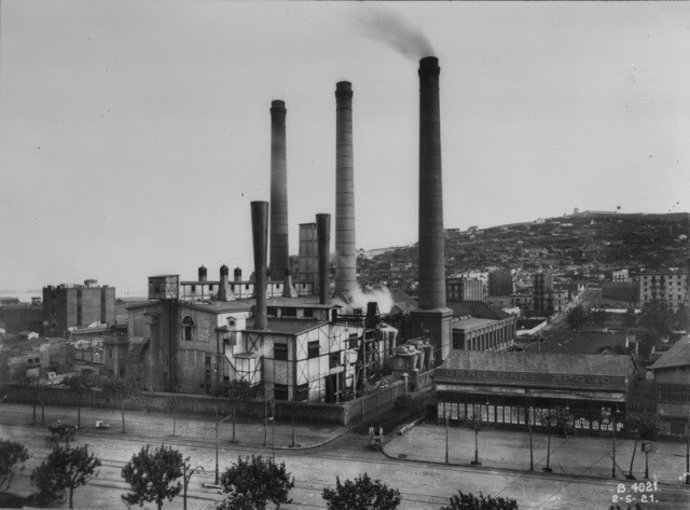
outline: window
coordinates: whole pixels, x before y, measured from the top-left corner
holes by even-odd
[[[288,358],[288,348],[287,344],[280,344],[276,343],[278,344],[274,344],[274,359],[277,360],[287,360]]]
[[[182,321],[182,324],[184,332],[184,341],[192,341],[192,334],[194,326],[194,322],[190,316],[185,316]]]
[[[246,284],[245,286],[245,290],[249,290],[249,284]]]
[[[276,317],[277,315],[277,308],[275,307],[267,307],[267,316]]]
[[[304,384],[296,387],[296,390],[294,400],[299,401],[304,401],[308,400],[308,396],[309,390],[308,384]]]
[[[296,309],[294,308],[285,308],[283,311],[285,316],[288,317],[296,317]]]
[[[304,310],[304,317],[312,317],[314,316],[313,309],[309,308],[305,309]]]
[[[308,344],[308,357],[309,359],[317,357],[319,357],[320,353],[319,348],[319,342],[318,340],[316,341],[310,341]]]
[[[287,385],[278,384],[274,384],[274,400],[288,400],[288,389]]]
[[[125,375],[125,370],[124,368],[120,368],[119,371],[119,377],[124,377]]]
[[[336,351],[338,352],[331,352],[329,355],[329,367],[330,369],[337,368],[340,366],[340,351]]]
[[[348,348],[353,349],[354,349],[358,348],[358,343],[359,338],[357,333],[351,333],[348,340]]]
[[[211,358],[210,356],[206,356],[205,359],[205,366],[207,370],[209,370],[211,366]]]

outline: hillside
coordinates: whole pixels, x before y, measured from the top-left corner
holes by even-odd
[[[471,270],[486,270],[497,267],[531,271],[541,267],[551,266],[554,270],[576,274],[585,274],[610,269],[648,267],[687,267],[689,262],[690,213],[652,214],[623,214],[612,212],[586,212],[580,214],[480,229],[472,228],[465,231],[446,229],[446,273],[450,275]],[[417,245],[406,247],[372,250],[365,256],[358,257],[359,281],[364,285],[386,284],[393,289],[413,288],[417,278]]]

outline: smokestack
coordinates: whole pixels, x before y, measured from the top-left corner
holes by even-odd
[[[198,268],[198,280],[199,282],[203,282],[207,281],[207,269],[203,265]]]
[[[444,239],[442,186],[441,147],[439,92],[439,81],[440,69],[437,58],[429,56],[421,59],[419,68],[420,90],[420,148],[419,223],[419,296],[418,305],[421,310],[446,308]]]
[[[255,319],[254,329],[264,330],[267,329],[266,291],[266,259],[269,204],[265,201],[251,201],[251,208],[252,230],[255,273],[254,290],[256,302]]]
[[[341,81],[336,84],[336,221],[335,245],[336,251],[336,272],[335,293],[349,299],[357,289],[356,268],[355,221],[354,198],[353,153],[352,130],[352,95],[351,82]]]
[[[240,267],[236,267],[234,270],[234,281],[237,282],[241,282],[242,280],[242,271]]]
[[[316,215],[318,252],[318,274],[319,296],[319,304],[325,304],[328,302],[329,274],[329,259],[330,237],[330,214],[322,213]]]
[[[288,241],[288,213],[287,190],[286,139],[286,110],[284,100],[274,100],[271,104],[270,112],[271,116],[271,172],[270,209],[270,256],[271,278],[275,280],[283,280],[288,269],[289,248]]]

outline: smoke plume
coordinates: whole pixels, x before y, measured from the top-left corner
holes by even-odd
[[[433,49],[429,41],[421,31],[414,27],[398,14],[378,9],[369,9],[359,13],[355,20],[357,25],[367,37],[385,43],[403,55],[415,61],[423,57],[434,55]]]
[[[342,306],[341,313],[347,314],[351,314],[355,308],[361,308],[365,313],[367,308],[367,303],[372,301],[377,302],[380,314],[385,315],[389,313],[393,305],[393,298],[388,288],[384,286],[374,289],[368,289],[364,290],[358,289],[352,293],[349,303],[335,298],[333,302]]]

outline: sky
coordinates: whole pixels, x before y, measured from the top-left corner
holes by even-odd
[[[690,210],[690,3],[548,2],[293,2],[73,0],[1,0],[0,15],[0,290],[27,289],[93,278],[116,287],[118,295],[143,294],[149,275],[171,273],[191,280],[202,263],[214,279],[222,263],[252,273],[250,201],[270,199],[270,102],[282,98],[287,106],[287,152],[290,254],[298,254],[298,223],[313,222],[316,213],[335,211],[335,83],[344,79],[353,83],[356,246],[367,249],[414,243],[417,239],[418,153],[418,59],[431,51],[439,58],[445,227],[450,228],[484,227],[572,213],[573,209],[655,213]]]

